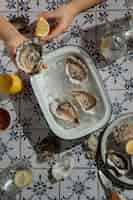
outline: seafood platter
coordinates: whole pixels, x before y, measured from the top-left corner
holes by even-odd
[[[116,120],[104,131],[100,140],[99,146],[97,154],[97,158],[98,166],[99,170],[102,170],[105,175],[112,181],[112,183],[117,185],[117,186],[129,189],[133,189],[133,113],[129,114],[127,114],[122,116]]]
[[[104,88],[103,84],[101,80],[94,64],[86,51],[79,47],[75,46],[66,46],[53,51],[48,53],[45,52],[45,49],[40,50],[39,46],[31,44],[24,44],[17,52],[16,60],[19,67],[23,70],[31,74],[30,78],[32,87],[48,125],[50,129],[54,134],[60,138],[69,140],[74,139],[80,138],[89,134],[101,128],[106,124],[110,117],[111,111],[111,106]],[[43,69],[39,70],[37,67],[39,63],[44,63],[48,65],[47,69]]]

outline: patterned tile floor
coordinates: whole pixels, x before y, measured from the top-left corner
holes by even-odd
[[[48,170],[52,163],[50,162],[46,162],[42,164],[38,164],[36,160],[36,154],[32,144],[36,144],[40,140],[48,135],[48,130],[42,126],[43,118],[27,77],[23,76],[26,83],[26,90],[20,95],[7,97],[0,95],[1,105],[8,107],[13,116],[12,127],[9,131],[9,133],[4,135],[0,135],[0,168],[1,170],[7,166],[12,160],[23,157],[28,158],[32,164],[34,173],[33,184],[27,188],[23,190],[24,191],[15,198],[18,200],[105,200],[104,193],[98,181],[97,174],[97,170],[94,162],[85,158],[85,153],[83,150],[81,145],[72,146],[68,151],[72,152],[76,164],[71,177],[68,178],[63,182],[51,185],[48,179]],[[74,21],[68,33],[63,35],[47,44],[47,46],[51,51],[65,44],[77,44],[87,49],[87,50],[93,58],[96,64],[110,98],[112,105],[113,112],[112,113],[112,120],[120,116],[122,113],[133,112],[133,53],[131,52],[123,62],[122,58],[112,65],[104,67],[103,63],[98,54],[96,48],[98,45],[99,38],[102,33],[94,26],[101,27],[105,21],[105,17],[112,21],[116,19],[118,20],[114,22],[115,28],[120,28],[121,24],[119,22],[123,17],[127,16],[130,11],[128,7],[127,0],[107,0],[107,1],[95,7],[80,14]],[[11,18],[19,15],[23,15],[29,18],[31,22],[35,20],[38,13],[44,10],[50,10],[68,1],[66,0],[0,0],[0,14],[5,15]],[[2,43],[0,43],[0,73],[8,71],[17,71],[14,65],[10,60],[6,53]],[[133,200],[133,192],[125,191],[123,193],[127,200]],[[62,142],[59,150],[63,151],[64,144]],[[62,153],[55,155],[56,160]]]

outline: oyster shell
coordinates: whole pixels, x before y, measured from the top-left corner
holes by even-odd
[[[74,167],[75,163],[73,158],[72,155],[67,154],[63,156],[61,160],[62,161],[59,161],[53,166],[52,171],[52,176],[53,176],[55,180],[60,181],[58,180],[62,180],[67,177],[71,175],[72,171],[72,170]]]
[[[111,168],[112,166],[112,170],[114,167],[114,172],[117,172],[115,173],[122,176],[125,175],[129,172],[129,162],[128,158],[126,158],[123,154],[116,152],[114,152],[113,150],[109,152],[107,156],[107,163]]]
[[[55,154],[59,151],[59,146],[57,140],[56,141],[55,137],[51,136],[49,136],[45,138],[40,142],[35,145],[35,148],[37,152],[37,161],[41,163],[42,162],[49,160],[54,159]]]
[[[67,101],[61,101],[57,99],[50,105],[51,111],[54,115],[56,118],[69,122],[73,122],[77,124],[79,124],[79,115],[76,107],[70,103],[70,102],[66,100]]]
[[[22,69],[24,71],[28,73],[34,72],[39,70],[38,68],[40,60],[41,60],[41,47],[39,45],[32,43],[27,43],[25,44],[21,47],[19,48],[17,53],[16,60],[18,67]]]
[[[95,96],[94,96],[91,94],[85,91],[77,90],[73,91],[72,90],[72,95],[76,100],[80,106],[83,111],[88,113],[89,111],[90,113],[90,109],[92,111],[96,105],[96,100]]]
[[[130,124],[123,123],[120,127],[116,127],[113,132],[113,136],[116,142],[116,143],[120,144],[124,144],[126,142],[131,139],[133,139],[133,125],[128,125]]]
[[[75,56],[68,56],[66,59],[66,73],[70,81],[75,84],[80,84],[84,81],[88,79],[88,71],[87,66],[83,63],[79,57]]]
[[[98,138],[93,134],[91,134],[88,139],[85,140],[84,143],[85,148],[86,152],[86,156],[88,159],[95,160],[96,156],[96,154],[98,143]]]
[[[25,33],[29,33],[30,31],[29,21],[28,18],[26,18],[22,16],[20,17],[16,17],[15,19],[11,19],[10,22],[11,24],[15,26],[15,27],[19,32],[24,34]]]

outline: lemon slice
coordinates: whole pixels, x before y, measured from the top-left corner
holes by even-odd
[[[44,37],[47,36],[50,30],[50,27],[47,21],[42,17],[40,17],[37,23],[36,30],[35,32],[36,36],[40,37]]]
[[[126,145],[126,150],[127,154],[132,155],[133,155],[133,139],[129,141],[128,141]]]
[[[30,170],[20,170],[16,172],[14,181],[16,186],[20,188],[22,188],[26,186],[31,184],[32,182],[32,171]]]

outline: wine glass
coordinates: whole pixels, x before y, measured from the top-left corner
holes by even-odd
[[[3,169],[0,173],[0,191],[4,192],[2,193],[10,197],[13,197],[19,192],[27,185],[31,184],[32,180],[32,175],[31,166],[29,161],[24,159],[19,160],[15,161],[11,164],[5,169]]]
[[[105,33],[102,38],[101,40],[100,49],[101,53],[108,62],[110,64],[114,62],[121,57],[126,55],[127,49],[127,47],[124,35],[123,34],[120,30],[113,29],[113,28],[110,21],[109,22],[106,16],[105,21],[106,21],[105,28]]]
[[[130,45],[132,49],[133,47],[133,45],[131,45],[133,42],[133,0],[127,0],[127,2],[128,8],[132,9],[130,10],[129,23],[129,29],[128,30],[124,32],[124,36],[128,47],[130,48]]]

